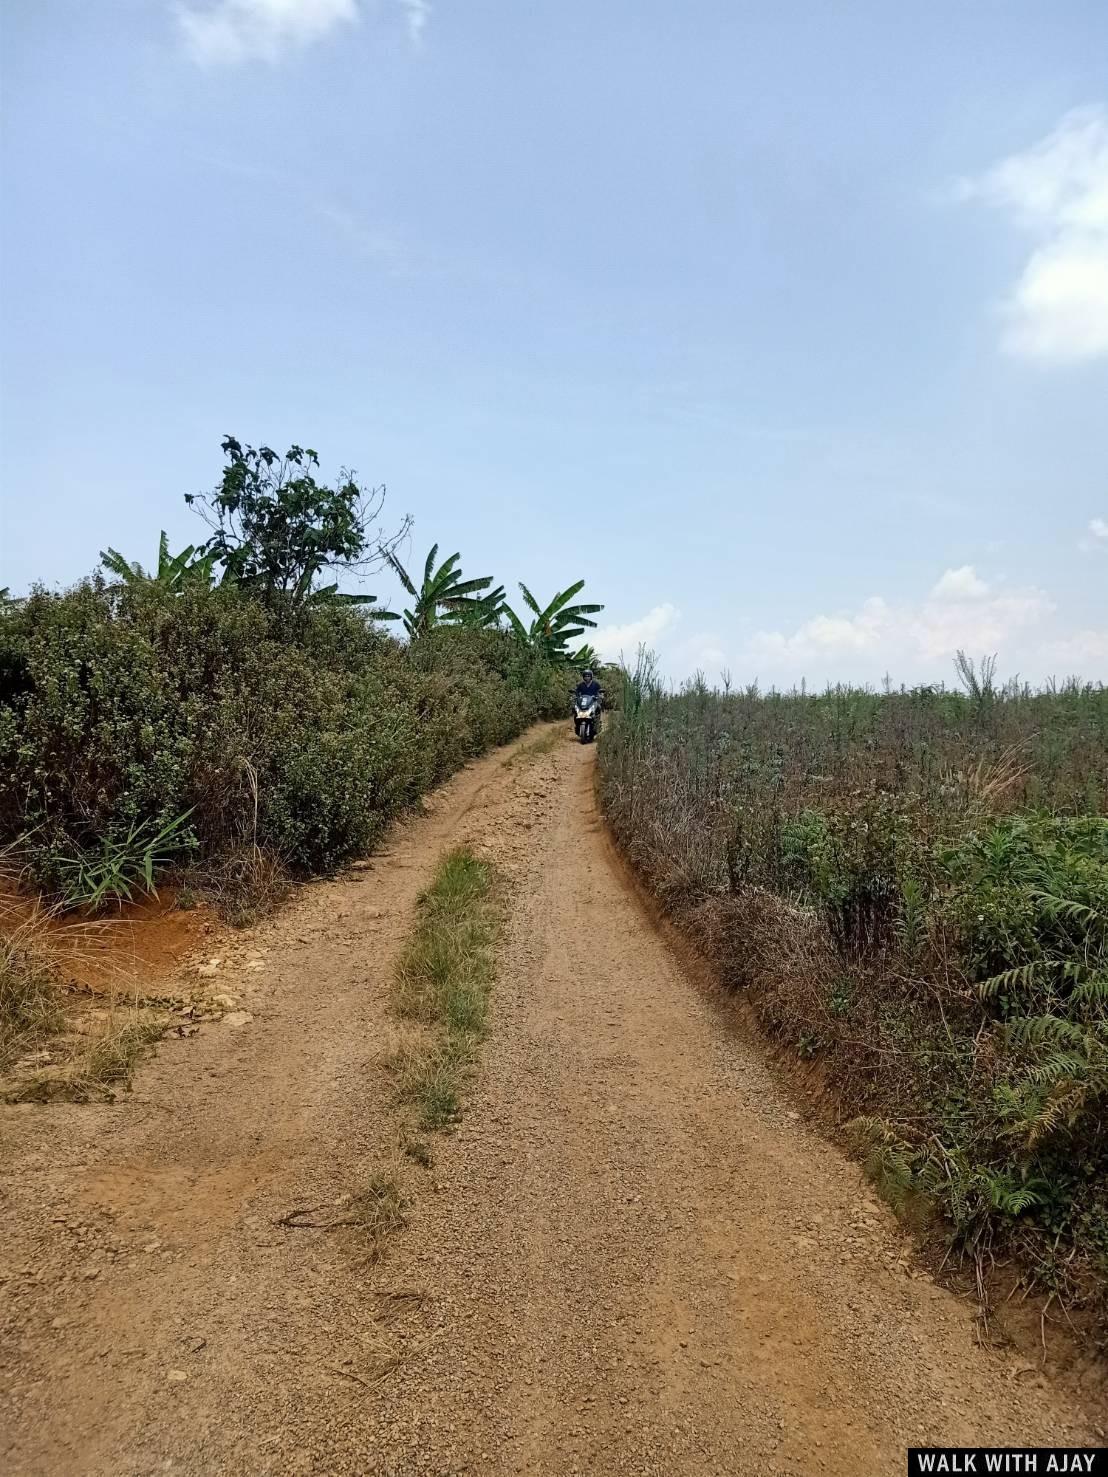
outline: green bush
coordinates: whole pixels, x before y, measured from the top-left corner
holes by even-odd
[[[330,603],[300,613],[296,622],[229,585],[167,591],[150,582],[111,588],[96,576],[62,596],[41,591],[0,615],[0,841],[20,840],[38,883],[61,892],[73,860],[123,847],[139,826],[157,830],[189,811],[187,842],[202,860],[255,841],[300,873],[324,872],[370,847],[391,818],[473,755],[513,737],[537,717],[564,706],[564,679],[498,630],[445,629],[408,648],[350,610]]]
[[[901,892],[899,880],[902,853],[907,850],[908,817],[886,797],[878,797],[855,809],[829,813],[808,809],[782,823],[780,834],[780,875],[822,911],[834,940],[842,951],[876,948],[886,942],[896,916]]]

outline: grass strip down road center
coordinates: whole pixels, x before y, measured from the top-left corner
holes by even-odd
[[[394,1005],[397,1015],[420,1028],[404,1039],[394,1059],[403,1098],[416,1106],[422,1130],[442,1130],[459,1118],[463,1085],[471,1071],[475,1048],[486,1033],[489,996],[495,973],[494,947],[500,921],[494,868],[464,846],[446,853],[429,888],[419,899],[416,926],[399,959],[395,974]]]

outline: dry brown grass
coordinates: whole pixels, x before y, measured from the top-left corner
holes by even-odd
[[[156,1014],[135,1008],[114,1012],[108,1023],[90,1035],[61,1038],[56,1050],[46,1053],[51,1059],[48,1064],[14,1079],[4,1094],[8,1102],[111,1102],[118,1089],[129,1090],[136,1067],[150,1046],[163,1036],[165,1026],[164,1019]]]
[[[190,874],[188,892],[210,903],[224,921],[235,927],[247,927],[274,913],[287,898],[291,889],[291,882],[279,858],[272,852],[253,844],[245,844],[224,854]]]
[[[378,1255],[386,1238],[405,1227],[404,1201],[395,1179],[385,1173],[377,1173],[371,1176],[365,1188],[352,1197],[348,1211],[349,1220],[366,1238],[374,1255]]]
[[[0,936],[0,1070],[7,1069],[18,1055],[35,1045],[58,1028],[61,1018],[58,1006],[58,990],[55,974],[48,958],[36,948],[32,931],[22,925],[13,936]]]
[[[340,1202],[338,1215],[330,1206],[304,1205],[295,1207],[280,1217],[275,1224],[291,1230],[315,1230],[329,1232],[352,1228],[357,1233],[370,1262],[375,1261],[381,1256],[387,1237],[406,1227],[405,1202],[395,1175],[385,1171],[375,1171],[362,1189],[346,1197]]]
[[[19,875],[0,860],[0,1074],[0,1095],[7,1101],[85,1101],[110,1099],[119,1087],[128,1087],[136,1064],[148,1046],[163,1033],[164,1017],[142,1006],[131,979],[122,970],[106,995],[75,994],[65,988],[66,974],[83,961],[103,961],[105,943],[116,923],[65,920],[59,909],[21,896],[15,889]]]
[[[63,1027],[60,967],[61,957],[79,949],[89,933],[90,924],[72,924],[60,929],[55,925],[60,911],[37,900],[26,899],[17,891],[22,875],[10,850],[0,854],[0,1072]]]

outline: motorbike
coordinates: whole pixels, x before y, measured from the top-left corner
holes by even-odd
[[[600,697],[595,695],[576,695],[574,699],[573,714],[575,733],[582,744],[592,742],[600,727],[601,704]]]

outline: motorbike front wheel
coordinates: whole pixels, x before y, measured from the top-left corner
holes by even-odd
[[[580,743],[584,744],[590,742],[593,736],[593,724],[589,721],[584,721],[579,728]]]

